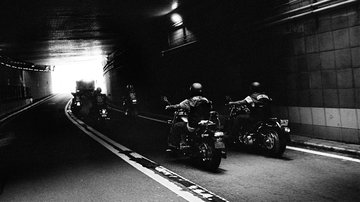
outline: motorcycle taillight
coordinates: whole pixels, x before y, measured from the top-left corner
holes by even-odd
[[[224,133],[220,131],[216,131],[214,134],[214,137],[223,137],[224,135]]]

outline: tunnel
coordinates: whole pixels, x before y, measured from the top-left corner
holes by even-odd
[[[40,174],[24,159],[34,176],[20,177],[15,180],[40,183],[36,177],[46,181],[41,172],[58,177],[71,175],[69,164],[81,167],[69,157],[61,156],[61,144],[50,149],[42,141],[59,141],[57,126],[64,129],[65,115],[71,111],[66,102],[75,99],[76,81],[94,81],[94,88],[101,88],[110,110],[110,121],[100,126],[92,120],[88,121],[92,127],[84,127],[83,122],[87,123],[87,115],[74,122],[82,130],[99,130],[137,152],[147,154],[160,164],[177,169],[179,163],[170,163],[157,155],[156,145],[164,151],[167,128],[163,126],[154,126],[146,121],[155,120],[154,124],[163,124],[172,118],[174,112],[164,109],[168,104],[160,99],[165,96],[173,103],[179,103],[190,96],[189,88],[194,83],[201,83],[204,96],[211,101],[213,109],[222,117],[229,116],[229,96],[234,100],[242,100],[251,94],[250,84],[255,81],[261,84],[263,92],[271,98],[271,115],[282,120],[288,120],[290,133],[289,145],[344,154],[358,160],[360,152],[360,8],[358,0],[226,0],[191,1],[187,0],[165,0],[154,2],[143,0],[130,1],[124,0],[118,1],[78,0],[44,1],[3,0],[0,4],[0,126],[1,141],[0,152],[5,162],[19,166],[16,158],[23,159],[22,153],[15,148],[25,145],[32,155],[31,146],[54,151],[53,157],[43,158],[51,163],[40,169]],[[286,201],[290,199],[323,201],[332,200],[354,200],[359,189],[360,174],[355,165],[332,164],[318,160],[319,167],[308,166],[295,175],[297,186],[289,184],[292,174],[282,173],[279,181],[271,183],[292,191],[293,195],[286,193],[284,197],[272,193],[273,188],[257,196],[262,186],[259,180],[248,192],[239,185],[235,188],[242,191],[244,196],[230,193],[212,184],[209,189],[218,192],[221,196],[214,195],[214,201],[273,200]],[[84,137],[78,138],[79,144],[65,147],[64,155],[76,148],[84,149],[85,153],[79,157],[84,165],[91,156],[91,165],[97,170],[100,162],[105,164],[104,170],[115,173],[109,165],[113,157],[97,158],[91,149],[93,143],[85,143]],[[101,194],[94,200],[116,201],[124,195],[131,201],[146,201],[147,192],[158,191],[163,189],[149,184],[153,191],[143,191],[141,195],[122,190],[114,194],[91,187]],[[341,183],[349,184],[348,195],[342,196],[338,187],[322,188],[312,192],[310,186],[317,184],[334,185],[337,177],[326,178],[321,169],[344,174]],[[129,95],[128,85],[133,85],[136,96],[136,119],[128,119],[119,114],[125,111],[124,98]],[[25,201],[27,199],[10,195],[22,193],[9,185],[10,194],[6,194],[7,182],[12,180],[0,177],[0,199]],[[19,131],[22,126],[31,128],[26,132],[36,136],[31,130],[36,126],[35,119],[43,120],[38,138],[31,138]],[[306,165],[303,155],[294,154],[285,162],[293,167]],[[67,200],[92,200],[85,194],[91,191],[82,189],[79,196],[66,195]],[[214,176],[206,173],[204,180],[194,180],[205,187],[212,178],[221,181],[219,172]],[[168,201],[171,194],[166,192],[163,196],[151,193],[151,201]],[[149,160],[139,162],[145,168],[153,167],[162,175],[167,175]],[[44,190],[45,196],[27,193],[31,200],[51,200]],[[190,178],[202,175],[198,169],[189,166],[197,171],[190,174],[183,170],[177,172]],[[33,106],[40,111],[26,116],[17,115]],[[51,192],[55,201],[60,201],[65,192]],[[45,166],[39,159],[44,155],[33,153],[37,166]],[[221,174],[232,183],[226,176],[237,163],[231,164]],[[105,142],[100,145],[118,145],[104,137],[98,136]],[[134,160],[130,150],[123,149],[120,153]],[[69,160],[70,164],[56,163],[56,158]],[[194,201],[175,191],[179,199]],[[303,175],[311,179],[308,185],[299,175]],[[250,173],[245,177],[248,182],[256,176]],[[257,175],[270,175],[271,169]],[[48,102],[47,107],[54,105],[52,110],[41,106]],[[230,149],[226,161],[234,155]],[[68,173],[57,170],[57,166],[64,168]],[[141,135],[143,130],[155,135]],[[6,141],[14,136],[14,144]],[[6,165],[2,173],[10,172]],[[201,195],[201,200],[213,200]],[[39,143],[26,143],[36,139]],[[65,182],[57,186],[70,186]],[[106,152],[101,150],[100,155],[104,157]],[[126,185],[133,187],[131,180]],[[41,114],[48,114],[44,120]],[[260,171],[261,165],[253,171]],[[254,159],[250,156],[247,163]],[[25,175],[26,171],[17,171]],[[94,181],[101,180],[93,176]],[[71,120],[73,115],[66,115]]]

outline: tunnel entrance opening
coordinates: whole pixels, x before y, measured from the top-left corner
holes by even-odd
[[[59,59],[56,64],[55,69],[52,73],[52,83],[53,89],[52,89],[54,93],[69,93],[75,91],[75,87],[76,81],[82,80],[89,81],[95,81],[95,86],[102,88],[103,92],[106,92],[105,86],[105,82],[103,76],[103,66],[105,58],[101,55],[97,56],[93,56],[87,57],[84,56],[80,57],[80,56],[73,59]]]

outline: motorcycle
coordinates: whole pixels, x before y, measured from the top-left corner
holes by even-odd
[[[189,131],[186,135],[185,139],[186,143],[189,147],[183,150],[180,146],[180,137],[175,137],[171,133],[176,123],[181,122],[188,123],[188,115],[186,111],[182,109],[178,109],[174,112],[172,120],[168,120],[168,124],[170,124],[170,134],[168,137],[168,144],[174,154],[189,158],[193,160],[198,163],[206,169],[214,171],[219,167],[222,158],[226,158],[226,149],[224,141],[224,133],[220,129],[220,125],[219,116],[217,112],[211,111],[208,119],[199,121],[197,128],[191,128],[187,125]],[[167,98],[168,97],[163,97],[163,101],[170,105],[171,105]]]
[[[74,113],[78,113],[80,110],[82,106],[82,104],[81,97],[79,93],[72,93],[73,97],[72,101],[71,108]]]
[[[98,120],[108,120],[110,119],[108,115],[108,111],[107,108],[104,107],[100,109],[99,110]]]
[[[137,105],[137,101],[135,97],[128,97],[130,98],[123,97],[122,100],[122,104],[124,111],[124,112],[126,116],[135,117],[138,115]]]
[[[95,100],[93,106],[94,110],[95,110],[94,114],[97,120],[99,121],[103,121],[108,120],[110,119],[109,114],[109,112],[107,108],[106,99],[106,95],[104,94],[100,94],[95,96]]]
[[[228,124],[227,130],[234,143],[244,145],[250,146],[254,146],[265,152],[267,154],[271,156],[277,157],[281,157],[285,151],[287,143],[290,141],[290,129],[288,125],[288,120],[284,119],[280,119],[275,117],[253,122],[249,122],[251,123],[246,126],[242,125],[237,131],[231,131],[231,126],[233,126],[235,118],[249,118],[250,110],[247,105],[242,105],[238,106],[234,105],[229,105],[229,115],[227,120]],[[227,101],[231,101],[231,98],[227,97]]]

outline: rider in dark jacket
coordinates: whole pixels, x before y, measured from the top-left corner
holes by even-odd
[[[99,87],[93,92],[92,97],[92,112],[95,114],[97,114],[100,109],[107,108],[107,104],[106,95],[102,93],[102,89]]]
[[[130,115],[134,116],[134,117],[138,115],[137,106],[136,106],[138,102],[137,99],[135,89],[133,85],[132,84],[128,84],[126,87],[127,94],[123,99],[123,104],[125,108],[125,115]]]
[[[248,129],[250,123],[253,123],[270,117],[271,116],[270,107],[271,98],[263,92],[261,85],[259,82],[253,82],[250,86],[251,95],[248,96],[242,100],[227,103],[230,105],[245,105],[248,107],[249,111],[248,116],[238,116],[235,120],[235,121],[232,132],[240,131],[238,130],[242,127],[244,127]]]
[[[188,147],[185,140],[186,135],[192,132],[194,132],[200,121],[203,120],[208,119],[210,114],[210,110],[212,109],[212,103],[207,98],[202,96],[202,85],[199,83],[193,83],[190,87],[190,93],[191,95],[189,99],[186,99],[178,104],[173,105],[169,105],[164,109],[184,109],[188,114],[188,123],[182,122],[175,123],[174,127],[172,128],[171,135],[176,138],[180,136],[180,150]]]

